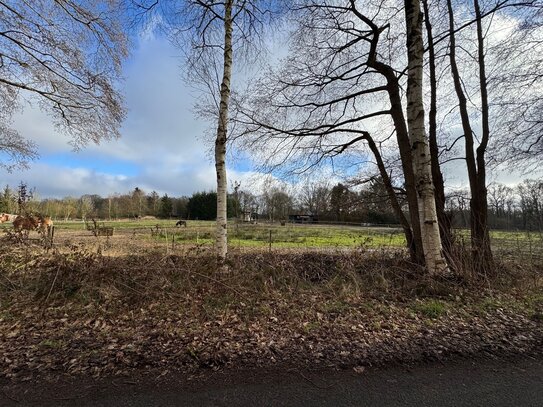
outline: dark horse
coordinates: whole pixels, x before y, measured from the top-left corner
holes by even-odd
[[[182,226],[187,227],[187,222],[184,220],[180,220],[176,223],[176,227],[178,227]]]

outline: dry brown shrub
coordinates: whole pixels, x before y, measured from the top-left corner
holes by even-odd
[[[429,278],[422,269],[410,263],[404,252],[357,250],[351,251],[295,252],[232,252],[229,259],[229,274],[216,273],[215,257],[208,251],[190,251],[182,255],[167,255],[153,251],[121,256],[104,256],[81,245],[72,245],[67,252],[37,250],[15,245],[0,254],[0,296],[7,301],[23,304],[62,304],[68,302],[114,307],[159,302],[169,303],[195,295],[203,295],[211,297],[231,296],[240,301],[253,302],[263,297],[278,295],[294,295],[300,291],[317,293],[333,297],[341,294],[391,298],[396,299],[425,296],[449,297],[465,290],[477,290],[491,288],[503,289],[538,286],[541,281],[541,269],[523,269],[518,264],[500,263],[496,276],[480,278],[465,271],[438,278]]]

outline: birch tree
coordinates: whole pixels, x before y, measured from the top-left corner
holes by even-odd
[[[261,49],[260,35],[275,14],[281,7],[270,0],[161,0],[163,1],[135,2],[135,7],[145,13],[157,8],[162,10],[161,18],[167,22],[167,30],[173,42],[186,53],[186,73],[187,81],[201,91],[201,96],[196,108],[198,115],[208,120],[214,120],[214,157],[217,186],[217,212],[215,245],[218,264],[223,267],[227,258],[227,193],[228,187],[226,166],[229,120],[230,98],[235,63],[248,62]]]
[[[405,0],[405,12],[408,65],[407,100],[407,120],[412,148],[416,190],[418,195],[419,216],[425,261],[427,269],[432,273],[440,273],[447,269],[447,264],[443,255],[435,202],[434,189],[432,179],[430,150],[425,130],[423,98],[423,67],[424,49],[422,31],[422,16],[420,0]]]
[[[438,58],[434,44],[434,30],[430,8],[429,0],[423,0],[424,20],[427,42],[427,62],[429,74],[428,82],[430,89],[428,132],[428,138],[431,160],[432,180],[434,188],[437,215],[442,243],[443,249],[446,256],[450,254],[453,242],[450,217],[445,213],[445,189],[444,180],[440,165],[440,149],[438,143],[437,105],[438,93],[438,82],[437,73]]]
[[[228,248],[227,243],[227,190],[226,153],[227,137],[228,115],[231,88],[232,66],[233,61],[232,40],[233,23],[232,18],[233,0],[226,0],[224,6],[224,14],[223,18],[224,26],[224,36],[223,73],[220,90],[220,103],[214,154],[215,154],[215,163],[217,186],[217,210],[216,233],[216,247],[218,260],[222,263],[226,260]]]

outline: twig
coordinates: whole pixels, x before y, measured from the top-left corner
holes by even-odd
[[[14,284],[8,277],[3,274],[1,275],[8,281],[12,288],[13,289],[15,289],[20,288]]]
[[[44,301],[44,303],[48,303],[47,302],[51,294],[56,281],[60,270],[60,266],[58,267],[57,268],[56,273],[54,279],[52,283],[49,291]]]
[[[118,283],[133,291],[142,296],[144,296],[146,295],[142,292],[126,284],[121,281],[117,281],[117,283]]]
[[[227,288],[233,291],[246,301],[249,302],[248,298],[246,297],[241,293],[239,291],[223,282],[212,277],[195,271],[190,271],[190,273],[197,275],[201,277],[206,278],[212,281],[222,285]]]

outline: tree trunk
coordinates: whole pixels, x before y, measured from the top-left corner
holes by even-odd
[[[232,12],[233,0],[226,0],[225,4],[224,19],[224,49],[223,76],[220,91],[220,100],[219,115],[216,140],[215,143],[215,162],[217,182],[217,209],[216,232],[216,254],[219,265],[224,266],[227,256],[227,180],[226,167],[226,153],[227,131],[231,76],[233,56],[232,43],[232,33],[233,29],[232,16]]]
[[[400,86],[394,70],[390,66],[375,60],[370,60],[367,65],[372,67],[386,78],[387,82],[387,92],[391,105],[390,110],[395,129],[402,167],[403,172],[411,225],[413,239],[410,244],[411,260],[420,265],[425,266],[425,261],[421,233],[417,194],[415,186],[415,177],[408,130],[406,124],[400,92]]]
[[[443,255],[435,202],[434,189],[432,181],[430,150],[425,131],[423,99],[423,60],[424,50],[422,34],[422,17],[419,0],[405,0],[406,29],[407,35],[408,67],[407,102],[407,117],[409,136],[412,146],[413,162],[415,178],[415,185],[418,196],[418,203],[421,234],[426,268],[432,274],[440,274],[448,268]]]
[[[391,180],[388,174],[380,152],[371,136],[367,135],[365,138],[371,151],[374,155],[378,168],[391,203],[391,205],[399,220],[405,234],[407,245],[410,251],[410,257],[413,262],[417,262],[417,253],[416,255],[413,233],[410,225],[402,210],[397,198],[396,194],[393,188]]]
[[[493,261],[489,235],[488,220],[488,203],[486,181],[486,168],[485,155],[490,135],[489,120],[489,112],[487,83],[484,54],[484,37],[482,25],[482,17],[478,0],[474,0],[474,5],[477,21],[476,21],[478,45],[478,58],[480,89],[481,93],[482,129],[481,142],[476,150],[477,170],[477,182],[476,211],[473,216],[477,227],[475,241],[476,247],[475,256],[476,264],[480,264],[483,272],[492,271]]]
[[[400,87],[394,74],[394,80],[388,84],[388,92],[391,103],[391,115],[395,126],[398,145],[401,159],[410,217],[413,239],[410,249],[416,263],[425,266],[425,260],[421,226],[416,187],[416,183],[409,134],[405,119],[399,90]]]
[[[471,241],[473,261],[477,272],[482,274],[492,266],[492,256],[488,228],[488,212],[486,182],[485,153],[489,135],[488,116],[488,107],[484,58],[483,38],[480,11],[476,0],[477,26],[481,95],[482,103],[482,122],[483,132],[480,145],[477,149],[477,158],[474,152],[474,141],[473,132],[467,108],[467,99],[464,92],[456,60],[456,47],[454,27],[454,15],[451,0],[447,0],[449,19],[450,49],[449,53],[451,69],[455,89],[459,103],[459,107],[465,142],[466,163],[469,181],[471,198],[470,203],[470,219]]]
[[[379,73],[384,76],[387,82],[387,92],[391,104],[390,110],[395,129],[404,177],[410,219],[413,239],[410,243],[410,251],[412,260],[418,264],[424,266],[425,262],[418,207],[418,203],[410,141],[405,119],[400,91],[400,86],[396,71],[389,65],[378,60],[377,46],[382,29],[378,28],[376,24],[356,9],[355,1],[351,0],[351,10],[366,24],[372,29],[374,37],[371,42],[371,47],[367,62],[368,66],[374,69]]]
[[[439,162],[439,152],[437,142],[437,87],[436,64],[432,27],[429,14],[428,0],[423,0],[423,4],[425,17],[425,25],[427,34],[428,42],[430,85],[429,135],[429,146],[431,158],[431,162],[432,180],[434,185],[436,208],[443,249],[447,257],[451,252],[452,240],[451,220],[445,211],[445,202],[444,181]]]

